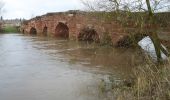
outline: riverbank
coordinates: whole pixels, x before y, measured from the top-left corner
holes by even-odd
[[[110,82],[111,89],[110,87],[109,91],[105,91],[106,89],[106,84],[102,90],[103,91],[108,94],[111,93],[110,99],[113,100],[170,100],[170,65],[169,61],[162,65],[157,65],[148,60],[147,59],[147,63],[145,65],[137,66],[133,69],[133,73],[132,78],[128,79],[125,80],[120,82],[110,81],[111,83]]]
[[[18,33],[19,31],[19,27],[17,26],[6,26],[2,28],[1,33]]]

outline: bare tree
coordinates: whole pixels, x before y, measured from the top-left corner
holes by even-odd
[[[154,13],[160,12],[164,12],[169,10],[170,4],[170,0],[95,0],[89,1],[85,0],[84,2],[83,0],[83,4],[92,10],[103,11],[112,12],[116,12],[117,18],[121,19],[121,20],[125,18],[125,16],[130,16],[134,14],[136,12],[141,12],[137,14],[132,18],[136,19],[134,22],[138,30],[144,30],[141,32],[145,32],[148,36],[149,35],[155,47],[157,57],[157,61],[160,62],[161,62],[162,58],[161,55],[161,51],[165,53],[168,57],[169,56],[168,52],[163,48],[160,42],[160,40],[157,33],[157,29],[159,28],[159,22],[157,22],[156,14]],[[126,20],[121,21],[125,23],[129,21],[128,17]],[[126,14],[128,15],[122,15],[122,11]],[[136,16],[137,15],[139,16]]]
[[[83,4],[89,8],[91,8],[88,10],[100,10],[109,11],[122,10],[126,10],[128,9],[130,11],[148,11],[148,7],[146,7],[150,5],[152,11],[156,12],[157,11],[165,11],[169,8],[170,2],[170,0],[149,0],[149,5],[147,5],[148,3],[148,1],[144,0],[82,0]]]

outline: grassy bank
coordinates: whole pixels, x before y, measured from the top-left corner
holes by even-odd
[[[131,79],[125,80],[117,83],[113,82],[110,84],[112,84],[111,88],[109,92],[107,90],[107,93],[111,93],[111,100],[170,100],[170,64],[168,63],[162,65],[158,65],[151,62],[152,61],[147,61],[147,64],[136,67],[133,71],[133,75]]]
[[[4,33],[18,33],[19,32],[18,27],[14,26],[7,26],[3,28],[2,31]]]

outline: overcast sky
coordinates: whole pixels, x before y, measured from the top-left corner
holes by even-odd
[[[3,15],[4,19],[9,19],[20,18],[24,18],[28,19],[32,17],[36,17],[35,16],[44,14],[48,12],[57,12],[71,10],[79,9],[83,9],[83,7],[81,1],[82,0],[3,0],[4,3],[3,11]],[[1,2],[2,0],[0,0]]]

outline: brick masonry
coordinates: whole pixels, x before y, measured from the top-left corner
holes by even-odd
[[[78,40],[79,35],[82,30],[88,27],[94,29],[98,35],[100,39],[104,33],[108,33],[112,35],[111,37],[112,37],[113,44],[115,44],[121,39],[125,36],[127,36],[127,32],[122,28],[120,24],[113,20],[112,21],[110,20],[106,21],[105,19],[100,17],[86,12],[78,11],[69,11],[67,12],[49,13],[48,14],[36,17],[27,21],[23,24],[21,26],[21,31],[25,33],[26,34],[30,34],[31,32],[31,28],[35,28],[36,30],[37,35],[42,36],[40,35],[45,35],[55,37],[68,37],[71,39],[76,39]],[[170,27],[168,27],[166,32],[159,32],[169,34],[170,32]],[[64,33],[68,33],[69,34],[64,34]],[[131,29],[130,27],[129,29]]]

